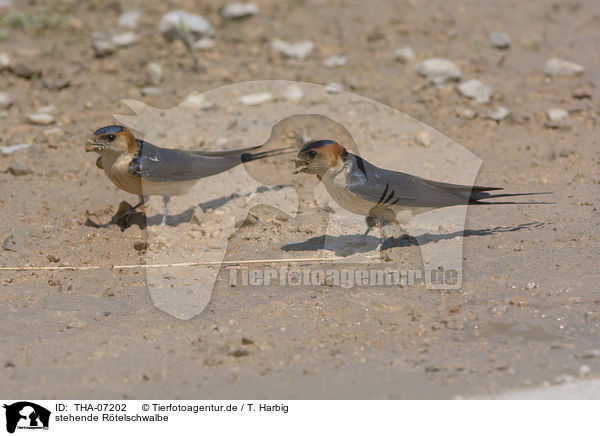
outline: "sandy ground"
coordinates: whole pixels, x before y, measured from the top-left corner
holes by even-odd
[[[2,266],[94,265],[100,269],[69,271],[0,271],[0,357],[1,398],[463,398],[499,395],[506,390],[572,382],[600,375],[599,217],[598,81],[600,77],[597,30],[600,18],[597,1],[587,0],[573,5],[545,2],[375,2],[368,8],[361,2],[258,2],[262,12],[245,20],[225,21],[219,13],[225,2],[127,3],[90,1],[75,5],[61,2],[8,8],[0,14],[22,11],[29,20],[24,29],[1,21],[4,31],[0,52],[37,73],[27,80],[8,70],[0,71],[0,90],[9,93],[14,103],[0,116],[0,146],[30,143],[31,148],[0,157]],[[402,111],[442,133],[483,160],[476,183],[505,186],[512,192],[553,191],[553,205],[485,206],[468,208],[463,251],[463,283],[461,289],[444,291],[413,287],[365,286],[231,286],[228,268],[215,268],[216,283],[205,311],[189,320],[179,320],[154,306],[151,295],[155,285],[143,269],[110,268],[144,263],[158,246],[197,253],[223,237],[227,241],[226,259],[278,259],[292,257],[349,256],[346,251],[323,245],[327,215],[337,216],[318,207],[313,194],[317,182],[308,176],[291,177],[291,163],[275,159],[249,164],[247,171],[263,189],[245,184],[243,166],[223,184],[242,195],[227,199],[209,191],[174,200],[171,225],[158,230],[160,199],[152,199],[148,227],[108,225],[122,200],[135,204],[136,197],[117,190],[95,165],[96,156],[83,152],[84,141],[96,128],[117,122],[110,114],[134,115],[120,100],[130,98],[164,110],[176,107],[189,95],[240,82],[265,79],[293,80],[321,84],[339,82],[347,90]],[[386,136],[387,129],[369,129],[386,117],[362,112],[357,102],[345,126],[369,160],[432,178],[449,169],[450,162],[426,160],[427,148]],[[193,133],[196,145],[212,148],[249,145],[246,140],[269,141],[271,119],[257,117],[257,131],[232,96],[200,118],[210,129]],[[177,8],[204,15],[215,27],[215,48],[197,53],[205,71],[196,72],[182,42],[166,42],[156,29],[162,14]],[[415,73],[417,62],[436,55],[450,58],[461,68],[464,80],[476,78],[494,89],[491,104],[478,104],[459,95],[454,86],[433,87]],[[102,59],[94,56],[91,33],[115,27],[122,9],[142,10],[137,43]],[[396,239],[385,251],[385,265],[421,268],[423,261],[419,245],[411,239]],[[270,49],[274,37],[292,41],[311,39],[318,47],[304,61],[283,58]],[[544,63],[550,57],[566,58],[587,68],[580,76],[545,78]],[[165,72],[159,95],[143,96],[146,63],[158,62]],[[253,193],[274,192],[289,183],[295,192],[284,192],[290,207],[255,206]],[[251,209],[252,217],[230,236],[220,231],[209,219],[241,224],[229,211]],[[56,123],[44,127],[27,123],[26,115],[52,104]],[[331,96],[307,97],[303,100],[313,112],[341,111]],[[179,129],[167,120],[146,137],[167,146]],[[508,51],[489,47],[489,31],[506,31],[513,40]],[[499,104],[511,110],[510,117],[498,123],[486,118],[488,108]],[[409,45],[417,57],[405,65],[393,60],[394,49]],[[570,111],[568,119],[548,125],[546,110],[557,107]],[[324,67],[322,60],[337,53],[348,56],[348,65],[337,68]],[[401,156],[390,163],[379,151],[396,145]],[[135,239],[148,240],[148,251],[134,250]],[[293,107],[273,106],[273,120]],[[476,111],[474,120],[458,116],[465,107]],[[319,267],[345,268],[353,263],[331,263]],[[365,227],[357,217],[353,235]],[[296,132],[283,141],[294,146]],[[445,136],[434,134],[432,148]],[[461,174],[448,174],[449,180],[460,181]],[[438,229],[438,241],[449,232]],[[224,120],[219,109],[236,121]],[[13,175],[21,166],[27,174]]]

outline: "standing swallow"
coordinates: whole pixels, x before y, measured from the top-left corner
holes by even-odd
[[[366,217],[367,229],[365,237],[375,225],[382,230],[383,226],[390,223],[407,224],[413,216],[434,209],[458,205],[521,204],[512,202],[489,202],[481,201],[486,199],[524,195],[547,194],[549,192],[514,194],[491,194],[486,191],[496,191],[504,188],[494,187],[459,185],[429,180],[408,174],[379,168],[358,156],[348,152],[344,147],[332,140],[318,140],[308,144],[299,151],[295,162],[296,168],[295,173],[304,173],[316,175],[333,199],[344,209]]]
[[[118,188],[130,193],[137,194],[140,198],[139,203],[131,208],[130,213],[145,202],[145,197],[159,195],[163,197],[165,205],[161,225],[166,223],[170,196],[184,195],[199,179],[226,171],[242,163],[276,155],[282,150],[273,150],[256,153],[250,152],[262,146],[228,150],[212,151],[165,149],[134,137],[130,130],[120,125],[111,125],[96,130],[86,142],[85,148],[87,152],[95,152],[99,154],[96,164]]]

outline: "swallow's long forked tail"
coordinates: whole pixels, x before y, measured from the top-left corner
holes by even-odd
[[[260,159],[278,156],[292,152],[295,152],[295,148],[277,148],[279,149],[268,150],[256,153],[251,153],[247,152],[240,155],[241,161],[245,163],[246,162],[252,161]],[[251,148],[255,149],[261,146]]]

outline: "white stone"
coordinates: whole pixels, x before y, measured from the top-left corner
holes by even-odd
[[[51,115],[48,113],[35,113],[27,115],[27,118],[30,123],[40,125],[46,125],[51,124],[55,122],[55,118]]]
[[[93,47],[96,57],[103,57],[107,56],[111,54],[115,51],[116,47],[111,41],[99,40],[95,40],[93,43]]]
[[[148,78],[148,82],[153,85],[159,85],[163,79],[163,71],[162,67],[158,64],[154,62],[149,62],[146,66],[145,70]]]
[[[506,49],[510,47],[511,40],[509,35],[503,32],[490,32],[490,44],[495,48],[502,49]]]
[[[271,94],[267,92],[260,92],[258,93],[248,94],[240,97],[239,102],[246,106],[258,105],[270,101],[272,98]]]
[[[137,42],[137,35],[132,31],[128,31],[112,36],[111,41],[115,46],[120,47],[125,47],[133,45]]]
[[[4,155],[8,155],[17,151],[26,149],[31,147],[32,145],[33,144],[22,143],[24,144],[19,144],[7,146],[0,146],[0,152]]]
[[[13,101],[12,100],[11,95],[5,92],[0,92],[0,109],[5,109],[11,106]]]
[[[122,13],[119,18],[117,23],[118,27],[125,29],[131,30],[135,30],[138,26],[139,20],[142,14],[138,11],[133,10],[131,11],[127,11]]]
[[[427,147],[431,145],[431,136],[429,132],[427,131],[422,130],[415,132],[415,133],[413,138],[415,143],[420,146]]]
[[[346,56],[338,55],[334,55],[323,60],[323,65],[324,65],[331,68],[336,67],[340,67],[346,65],[347,61],[347,57]]]
[[[567,110],[560,108],[552,108],[547,111],[547,116],[550,121],[559,121],[568,118],[569,114]]]
[[[238,19],[243,18],[257,14],[259,12],[259,8],[256,4],[249,2],[238,2],[229,4],[223,9],[222,14],[223,18],[228,19]]]
[[[4,53],[0,53],[0,71],[5,69],[9,67],[10,65],[10,58],[8,54]]]
[[[510,114],[509,110],[502,106],[496,106],[496,107],[489,109],[487,114],[488,118],[489,118],[496,121],[500,121],[504,119]]]
[[[214,39],[212,38],[205,37],[198,40],[192,45],[194,49],[203,51],[204,50],[210,50],[214,48],[216,44]]]
[[[162,90],[160,88],[156,87],[143,87],[141,90],[142,95],[147,96],[152,96],[161,94]]]
[[[272,49],[283,54],[288,57],[297,58],[303,60],[313,51],[315,47],[314,43],[308,40],[301,41],[296,43],[290,43],[286,41],[278,39],[274,39],[272,42]]]
[[[294,101],[298,101],[303,98],[303,92],[299,86],[295,85],[290,85],[284,90],[283,97],[287,100]]]
[[[479,80],[475,79],[470,80],[462,83],[458,86],[459,93],[465,97],[473,99],[480,103],[489,103],[492,91],[491,88],[484,86]]]
[[[582,74],[585,70],[585,68],[575,63],[561,59],[557,58],[551,58],[546,61],[545,68],[545,74],[549,76],[564,76]]]
[[[196,40],[206,36],[212,36],[214,32],[213,28],[209,21],[203,17],[198,15],[189,13],[181,10],[175,10],[163,15],[159,23],[159,32],[166,38],[171,40],[183,37],[181,27],[183,26],[190,34]]]
[[[337,94],[343,91],[343,85],[336,82],[331,82],[326,85],[325,89],[327,93],[332,94]]]
[[[394,60],[398,62],[405,63],[412,61],[415,57],[414,50],[410,47],[406,46],[398,49],[394,51],[393,58]]]
[[[441,84],[449,80],[459,80],[462,74],[460,69],[450,60],[443,58],[431,58],[426,60],[425,60],[418,64],[417,69],[418,74],[425,77],[430,81],[436,84]]]

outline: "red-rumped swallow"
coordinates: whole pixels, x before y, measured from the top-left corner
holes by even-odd
[[[388,223],[407,224],[413,216],[434,209],[459,205],[524,204],[512,202],[486,202],[482,200],[523,195],[550,194],[549,192],[514,194],[491,194],[486,191],[494,191],[504,189],[496,187],[459,185],[429,180],[408,174],[379,168],[358,156],[348,152],[344,147],[332,140],[318,140],[308,144],[299,151],[295,163],[296,169],[294,173],[304,173],[316,175],[334,200],[343,208],[349,211],[366,217],[367,229],[365,237],[374,226],[381,228]]]
[[[146,196],[159,195],[163,197],[165,206],[161,226],[166,223],[170,196],[184,195],[199,179],[226,171],[240,164],[254,160],[276,155],[282,150],[273,150],[256,153],[250,153],[262,146],[228,150],[212,151],[166,149],[138,139],[125,127],[118,125],[112,125],[97,129],[86,142],[85,148],[87,152],[95,152],[99,154],[96,164],[118,188],[130,193],[137,194],[141,199],[129,212],[144,204]]]

